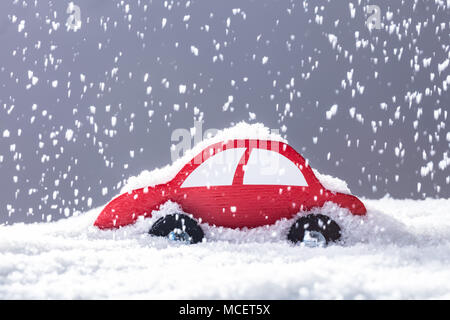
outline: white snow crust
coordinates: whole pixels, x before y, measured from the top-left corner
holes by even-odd
[[[355,217],[332,204],[328,204],[320,211],[331,216],[343,227],[343,241],[324,248],[310,248],[293,245],[286,240],[286,233],[293,221],[283,220],[273,226],[247,230],[233,230],[202,225],[208,238],[206,242],[190,246],[151,236],[147,233],[152,223],[162,215],[179,210],[178,204],[167,202],[152,218],[139,220],[136,224],[113,231],[101,231],[92,225],[101,208],[56,222],[0,226],[0,299],[111,299],[115,298],[158,299],[398,299],[450,299],[450,291],[450,199],[429,199],[420,201],[386,199],[363,201],[369,209],[366,217]]]

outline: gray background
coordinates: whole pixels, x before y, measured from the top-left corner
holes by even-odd
[[[379,199],[387,194],[397,198],[450,197],[449,167],[438,167],[449,147],[448,123],[449,93],[444,87],[450,68],[438,73],[438,66],[449,57],[449,9],[447,3],[436,1],[353,1],[356,13],[352,19],[348,1],[211,1],[169,1],[167,6],[161,1],[75,0],[81,9],[82,27],[76,33],[65,28],[67,1],[5,1],[0,6],[0,223],[6,223],[56,220],[106,203],[116,194],[127,177],[170,163],[171,134],[174,129],[194,127],[194,107],[203,112],[204,128],[225,128],[239,121],[260,122],[273,129],[287,128],[285,134],[292,146],[310,160],[311,165],[322,172],[345,179],[356,195]],[[364,26],[368,15],[363,10],[366,4],[375,4],[381,7],[383,29],[370,31]],[[408,95],[417,91],[423,95],[421,101],[409,103]],[[329,120],[325,114],[334,103],[338,105],[338,113]],[[349,111],[353,106],[365,122],[352,118]],[[424,177],[420,169],[431,162],[434,168]],[[30,87],[29,70],[40,80]],[[334,49],[327,34],[337,35],[337,45]],[[235,98],[227,111],[222,109],[229,96]],[[403,157],[394,153],[400,143],[405,153]],[[75,131],[71,141],[65,138],[67,129]],[[179,94],[179,84],[187,85],[186,94]],[[367,46],[357,48],[357,40],[367,41]],[[353,69],[352,84],[347,79],[347,72]],[[391,24],[398,25],[398,31],[388,32]],[[199,49],[198,57],[191,52],[192,45]],[[431,64],[424,67],[423,58],[431,58]],[[18,26],[23,19],[26,27],[20,32]],[[162,84],[163,78],[170,82],[168,89]],[[249,119],[249,111],[256,114],[256,120]],[[114,128],[110,120],[117,116],[117,124]],[[174,103],[182,106],[178,112],[174,110]],[[266,64],[261,64],[264,56],[270,58]],[[147,86],[153,87],[150,95],[146,94]],[[59,81],[56,89],[51,85],[54,80]],[[361,94],[356,87],[365,86]],[[83,84],[80,74],[87,76]],[[164,16],[168,23],[162,28]],[[432,94],[425,95],[427,87]],[[288,102],[291,110],[285,111]]]

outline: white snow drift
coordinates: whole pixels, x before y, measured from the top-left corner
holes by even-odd
[[[214,136],[208,139],[204,139],[190,150],[182,157],[173,163],[162,168],[158,168],[151,171],[145,170],[136,176],[130,177],[124,187],[122,188],[121,193],[129,192],[135,189],[146,187],[168,182],[176,176],[176,175],[184,166],[187,163],[206,148],[214,143],[236,139],[253,139],[277,141],[287,143],[289,142],[278,134],[272,131],[261,123],[249,124],[245,122],[240,122],[234,126],[217,132]],[[321,182],[324,187],[335,192],[351,193],[346,182],[338,178],[323,174],[313,169],[315,175]],[[307,163],[309,159],[305,159]]]
[[[176,204],[169,203],[153,218],[139,221],[134,225],[114,231],[101,231],[92,226],[100,208],[58,222],[0,226],[0,299],[30,299],[163,298],[172,299],[183,298],[314,299],[431,298],[450,298],[450,238],[449,199],[417,201],[409,200],[395,200],[386,198],[379,200],[364,200],[370,212],[363,218],[349,216],[348,212],[331,205],[324,209],[344,227],[344,240],[326,248],[311,248],[296,246],[284,240],[291,221],[283,221],[272,227],[241,231],[217,228],[206,228],[207,242],[189,246],[150,236],[147,233],[155,218],[166,211],[178,209]]]

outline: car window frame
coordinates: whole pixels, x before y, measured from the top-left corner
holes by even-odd
[[[251,148],[258,148],[267,149],[273,143],[279,143],[279,151],[276,151],[287,158],[297,166],[302,173],[309,187],[297,187],[300,188],[304,188],[325,189],[315,175],[308,162],[294,149],[289,145],[283,142],[270,140],[248,139],[236,139],[234,140],[230,140],[218,142],[206,147],[195,156],[188,162],[181,169],[170,182],[174,187],[180,187],[191,173],[204,162],[211,157],[224,150],[232,148],[246,147],[247,149],[244,153],[245,159],[245,163],[247,163],[251,150]],[[233,180],[232,186],[239,185],[244,185],[241,183],[237,183]],[[238,164],[237,171],[240,166]]]

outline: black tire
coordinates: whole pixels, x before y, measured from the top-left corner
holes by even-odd
[[[341,236],[341,230],[338,224],[330,218],[324,215],[320,214],[316,215],[311,214],[306,216],[299,218],[292,226],[288,234],[288,240],[289,240],[295,243],[300,243],[304,242],[305,235],[305,231],[313,231],[321,233],[325,239],[327,245],[331,242],[335,242],[339,240]]]
[[[182,230],[189,235],[189,239],[188,243],[193,244],[197,243],[202,241],[204,237],[204,232],[195,220],[184,214],[171,214],[173,215],[168,215],[161,218],[154,223],[149,232],[149,234],[156,236],[165,237],[169,237],[172,231],[177,230]]]

